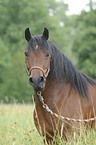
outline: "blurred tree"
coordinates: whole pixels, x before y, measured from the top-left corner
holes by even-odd
[[[50,27],[51,33],[51,40],[53,40],[57,42],[59,44],[56,44],[60,46],[59,47],[63,52],[66,56],[67,55],[73,62],[74,60],[72,53],[72,37],[71,32],[72,34],[74,22],[77,16],[68,16],[67,17],[66,12],[68,9],[68,4],[65,4],[63,0],[58,1],[54,0],[45,0],[47,1],[47,5],[49,10],[49,14],[51,17],[53,21],[53,22],[51,21],[53,25],[52,30]]]
[[[6,43],[5,45],[3,41],[0,37],[0,89],[1,87],[1,85],[4,81],[5,78],[6,80],[6,75],[3,80],[3,77],[4,73],[4,72],[8,70],[6,69],[11,66],[11,63],[10,54],[7,47],[6,48]],[[6,64],[6,62],[7,62],[7,63]],[[2,90],[3,89],[1,89],[1,90]],[[0,92],[1,92],[1,91],[0,90]]]
[[[24,30],[28,27],[30,27],[33,34],[40,34],[43,29],[46,25],[50,27],[49,12],[45,5],[45,1],[43,0],[38,0],[34,1],[28,0],[30,1],[25,0],[21,1],[11,0],[4,0],[6,1],[1,0],[0,3],[0,33],[2,40],[1,42],[0,40],[0,45],[2,46],[2,50],[0,46],[0,55],[4,54],[4,59],[5,57],[7,60],[7,55],[10,54],[10,60],[11,58],[10,64],[11,64],[9,68],[8,63],[8,61],[4,61],[3,56],[1,57],[0,58],[0,63],[1,61],[2,59],[2,65],[1,64],[0,65],[2,68],[2,72],[0,71],[0,75],[1,83],[0,83],[2,87],[0,87],[0,99],[3,99],[4,101],[4,95],[8,96],[10,102],[14,97],[20,102],[22,102],[23,98],[26,102],[31,101],[31,98],[32,91],[31,85],[29,88],[27,74],[25,78],[24,50],[26,46],[26,42],[24,38]],[[29,98],[26,96],[30,96]],[[3,70],[6,69],[6,71]],[[5,80],[6,77],[6,82]],[[4,43],[4,47],[3,45]],[[8,54],[7,52],[8,50]],[[26,85],[27,83],[27,87]],[[1,90],[2,88],[2,92]]]
[[[1,80],[0,85],[0,100],[4,100],[5,103],[6,101],[6,97],[4,96],[8,96],[7,102],[11,102],[15,97],[15,101],[17,99],[18,102],[22,102],[23,99],[26,102],[31,102],[31,95],[33,91],[31,86],[28,83],[28,78],[25,72],[24,55],[24,50],[26,46],[26,42],[24,38],[24,30],[28,27],[31,29],[32,35],[41,34],[45,25],[51,32],[51,40],[59,41],[62,46],[64,46],[60,48],[63,48],[67,44],[66,34],[64,33],[65,29],[64,26],[60,27],[60,22],[65,23],[65,19],[66,19],[65,13],[67,9],[67,6],[62,2],[57,2],[54,0],[53,1],[47,0],[24,0],[20,1],[14,0],[0,0],[0,37],[1,35],[0,43],[1,47],[0,48],[0,69],[0,80]],[[54,16],[48,15],[50,14],[50,10],[51,8],[54,12]]]
[[[73,50],[77,55],[78,60],[77,65],[77,66],[81,71],[90,76],[96,79],[96,10],[91,10],[93,11],[87,12],[83,11],[79,17],[78,17],[76,22],[75,25],[74,33],[73,38],[74,38],[73,43]]]

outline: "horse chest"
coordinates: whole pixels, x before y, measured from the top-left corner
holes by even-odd
[[[34,122],[36,127],[40,134],[42,132],[43,135],[45,131],[46,132],[50,132],[50,134],[54,134],[53,131],[54,133],[53,129],[54,131],[53,126],[55,126],[53,117],[45,110],[44,109],[39,107],[40,108],[36,107],[34,111]]]

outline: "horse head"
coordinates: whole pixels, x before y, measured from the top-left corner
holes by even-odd
[[[51,53],[50,49],[51,50],[49,45],[47,41],[48,41],[49,36],[49,32],[47,28],[44,28],[43,34],[42,35],[38,35],[32,36],[28,27],[25,31],[25,38],[27,41],[27,46],[25,50],[25,63],[27,72],[29,76],[29,82],[32,87],[33,87],[36,92],[44,90],[45,87],[45,83],[46,79],[47,78],[50,71],[50,63]]]

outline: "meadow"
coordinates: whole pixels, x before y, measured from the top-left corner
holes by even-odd
[[[41,136],[38,133],[35,127],[33,119],[33,110],[34,108],[32,104],[28,105],[24,104],[2,104],[1,102],[0,107],[0,145],[43,145],[43,140]],[[96,145],[96,126],[95,129],[89,129],[86,131],[87,130],[83,127],[80,128],[80,132],[79,134],[75,133],[73,137],[70,137],[69,141],[62,140],[58,135],[56,140],[58,145]]]

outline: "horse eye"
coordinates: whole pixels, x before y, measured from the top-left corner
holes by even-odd
[[[26,52],[25,51],[25,56],[29,56],[30,55]]]
[[[49,53],[45,53],[47,54],[44,56],[49,57]]]

